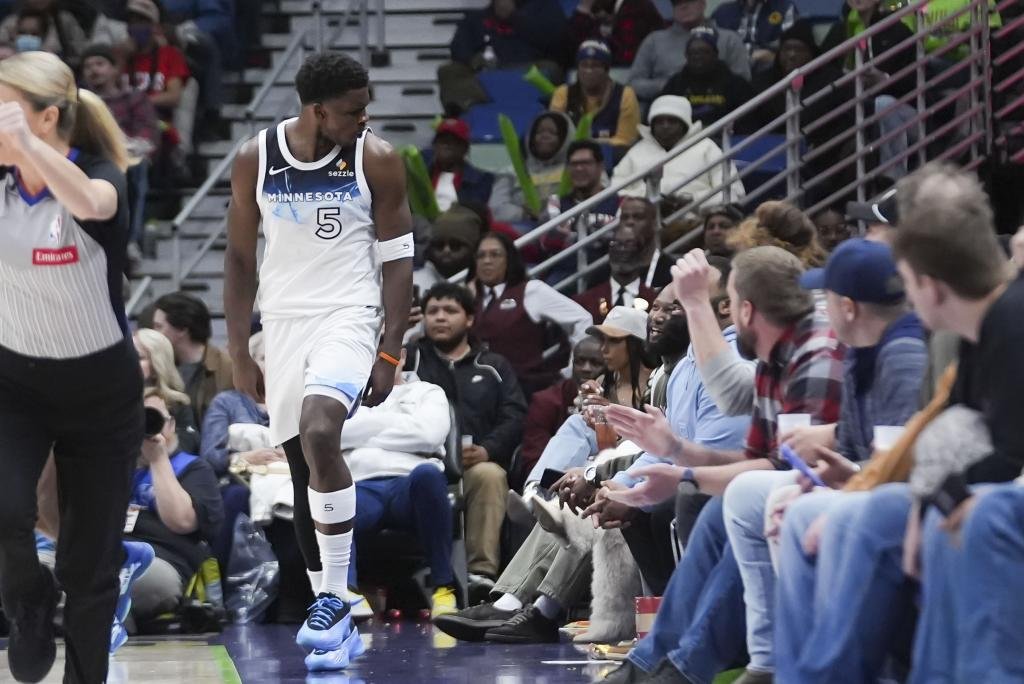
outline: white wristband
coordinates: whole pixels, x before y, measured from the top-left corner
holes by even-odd
[[[413,235],[411,232],[390,240],[377,242],[378,252],[382,263],[405,258],[413,258],[414,254],[414,244]]]

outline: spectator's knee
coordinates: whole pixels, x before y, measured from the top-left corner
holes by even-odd
[[[489,462],[482,462],[465,471],[464,476],[470,486],[481,488],[500,490],[504,495],[504,490],[507,489],[507,480],[505,470],[495,463]]]
[[[409,474],[410,482],[410,487],[413,492],[420,494],[436,494],[445,495],[447,488],[447,481],[443,472],[433,464],[429,463],[425,463],[418,466]]]

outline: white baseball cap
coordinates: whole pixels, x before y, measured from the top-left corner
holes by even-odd
[[[592,326],[587,329],[587,334],[615,338],[624,338],[632,335],[642,341],[646,341],[647,331],[647,314],[643,311],[634,307],[616,306],[609,312],[602,325]]]

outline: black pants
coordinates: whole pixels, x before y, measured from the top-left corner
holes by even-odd
[[[671,499],[656,506],[649,512],[640,512],[634,517],[630,526],[621,531],[644,579],[655,596],[662,596],[675,567],[672,551],[670,525],[675,516],[675,500]]]
[[[0,346],[0,585],[0,593],[7,616],[14,617],[24,602],[39,600],[44,572],[37,558],[33,531],[37,519],[36,486],[51,449],[55,453],[60,521],[56,576],[67,596],[63,621],[66,646],[65,683],[98,684],[106,680],[111,626],[118,593],[118,571],[124,559],[122,537],[133,472],[143,437],[142,379],[137,356],[130,340],[97,353],[70,361],[24,357]]]
[[[322,570],[319,548],[315,534],[315,529],[309,506],[308,493],[310,470],[303,453],[299,435],[282,444],[290,469],[294,497],[293,510],[293,522],[299,547],[308,569],[315,572]]]

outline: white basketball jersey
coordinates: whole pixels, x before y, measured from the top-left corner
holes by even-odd
[[[369,131],[365,131],[351,147],[337,147],[316,162],[301,162],[292,155],[287,146],[285,127],[291,120],[280,123],[276,130],[264,129],[259,134],[259,173],[256,191],[266,243],[260,278],[258,301],[263,319],[315,316],[346,306],[382,306],[380,266],[372,217],[372,197],[362,167],[364,144]]]

